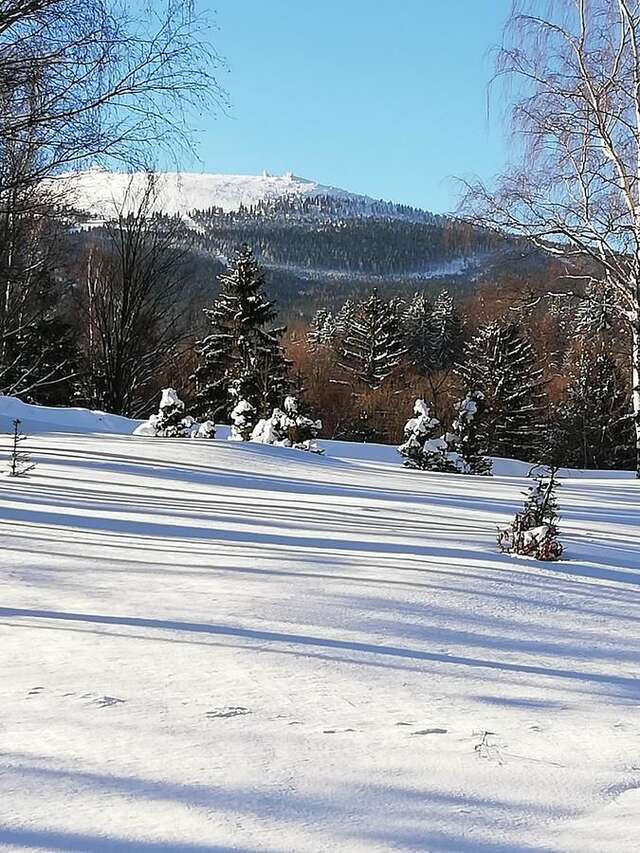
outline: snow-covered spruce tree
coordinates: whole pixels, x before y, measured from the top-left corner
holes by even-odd
[[[521,512],[516,514],[512,523],[498,534],[497,540],[500,551],[508,553],[514,552],[520,555],[533,556],[542,561],[554,561],[560,559],[563,549],[558,539],[557,521],[558,521],[556,490],[558,486],[557,477],[557,468],[553,467],[547,477],[542,474],[537,477],[535,483],[530,489]]]
[[[431,329],[430,354],[430,370],[443,370],[451,367],[461,356],[463,339],[462,330],[462,320],[455,306],[453,298],[447,290],[441,290],[434,303],[430,320]]]
[[[253,431],[258,421],[256,410],[254,406],[244,398],[240,398],[230,413],[230,417],[232,422],[229,436],[229,440],[242,441],[250,441]]]
[[[310,350],[315,350],[321,347],[329,347],[334,344],[337,332],[336,327],[336,318],[331,310],[325,308],[321,308],[316,311],[311,321],[311,327],[307,337],[307,343]]]
[[[458,369],[466,390],[483,394],[484,410],[482,429],[477,438],[477,451],[480,455],[514,458],[538,463],[545,451],[545,404],[544,383],[533,348],[516,324],[491,322],[480,329],[474,338],[465,346],[464,361]]]
[[[434,350],[433,303],[425,293],[416,292],[409,304],[404,315],[404,322],[408,357],[411,363],[421,374],[426,375],[432,370]]]
[[[280,342],[284,329],[271,327],[276,315],[273,302],[268,300],[264,292],[265,273],[247,246],[243,246],[220,277],[221,293],[211,308],[205,310],[211,329],[208,335],[197,344],[199,362],[193,377],[196,389],[196,410],[212,420],[221,417],[228,418],[242,399],[252,406],[258,414],[267,414],[288,391],[287,364]]]
[[[35,468],[35,463],[32,462],[29,453],[21,448],[22,443],[27,440],[27,436],[22,433],[21,428],[21,419],[15,419],[12,423],[13,429],[11,436],[11,446],[9,458],[9,465],[8,472],[9,476],[18,477],[25,475]]]
[[[403,338],[403,332],[396,303],[382,300],[375,289],[370,296],[358,305],[353,318],[345,320],[345,334],[341,344],[340,366],[368,388],[375,389],[399,366],[402,357],[406,351]]]
[[[633,425],[628,413],[629,407],[627,384],[620,368],[611,353],[607,351],[603,341],[590,343],[583,342],[580,351],[571,353],[566,366],[569,380],[564,399],[555,410],[554,419],[561,449],[560,457],[566,466],[589,469],[623,468],[633,462]]]
[[[347,299],[335,316],[335,334],[338,342],[344,340],[355,317],[357,309],[356,303],[351,299]]]
[[[147,421],[137,427],[133,434],[170,438],[201,438],[210,439],[215,438],[215,425],[211,420],[200,423],[196,422],[193,417],[185,414],[185,405],[173,388],[165,388],[162,392],[158,413],[151,415]]]
[[[417,399],[414,405],[414,416],[407,421],[404,429],[405,441],[398,449],[399,453],[405,458],[404,465],[411,468],[422,470],[457,473],[458,469],[450,457],[448,443],[438,434],[442,431],[439,420],[431,416],[428,404],[422,399]]]
[[[318,453],[322,452],[314,443],[322,429],[322,420],[309,417],[305,414],[298,398],[290,394],[284,401],[284,411],[287,417],[287,437],[292,447]]]
[[[486,423],[486,409],[484,395],[479,391],[469,391],[464,398],[455,405],[456,415],[452,425],[452,429],[448,436],[451,445],[458,455],[458,466],[460,471],[465,474],[486,475],[491,474],[492,462],[481,450],[487,446]]]

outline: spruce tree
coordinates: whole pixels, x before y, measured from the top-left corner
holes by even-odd
[[[456,473],[458,469],[449,457],[449,449],[447,444],[439,434],[441,430],[441,425],[439,419],[432,417],[427,403],[422,399],[416,399],[414,406],[414,416],[407,421],[404,430],[405,441],[398,449],[399,453],[405,458],[404,465],[410,468],[422,470]]]
[[[332,311],[325,308],[321,308],[316,311],[311,321],[311,328],[307,336],[307,342],[310,350],[314,350],[320,347],[330,347],[335,341],[337,332],[336,327],[336,319]]]
[[[464,398],[455,405],[456,414],[450,435],[450,443],[460,458],[460,469],[462,473],[480,475],[490,474],[492,465],[490,458],[483,454],[483,448],[487,446],[486,419],[487,410],[482,392],[470,390]]]
[[[530,488],[522,509],[507,528],[499,531],[497,541],[499,550],[508,553],[513,552],[522,556],[533,556],[542,561],[554,561],[559,559],[564,549],[558,538],[558,519],[556,491],[558,486],[557,475],[558,468],[552,467],[548,476],[541,474],[536,477],[536,482]]]
[[[265,273],[247,246],[243,246],[220,277],[221,293],[211,308],[205,310],[211,329],[208,335],[196,345],[199,362],[193,377],[196,388],[196,410],[211,420],[221,417],[227,418],[242,399],[262,415],[266,415],[288,391],[288,366],[280,342],[284,328],[274,328],[272,324],[276,316],[273,302],[268,300],[264,292]]]
[[[545,399],[542,372],[537,366],[535,351],[516,324],[492,322],[480,329],[475,337],[465,347],[464,364],[458,369],[467,392],[481,392],[486,409],[483,419],[482,434],[477,437],[477,452],[484,456],[496,456],[538,462],[545,451],[544,441],[545,429]]]
[[[558,457],[566,467],[590,469],[622,468],[632,463],[634,438],[631,420],[628,414],[629,404],[626,387],[627,383],[616,361],[601,340],[591,345],[584,343],[577,354],[572,353],[566,368],[569,375],[569,380],[564,399],[555,411],[556,432],[559,436],[561,450]]]
[[[460,357],[462,350],[462,320],[455,306],[453,298],[447,290],[442,290],[439,294],[434,303],[430,319],[431,335],[430,369],[434,371],[450,368]]]
[[[421,374],[426,375],[432,370],[433,365],[434,345],[433,304],[426,294],[417,292],[409,304],[404,317],[404,322],[408,354],[411,363]]]
[[[397,304],[382,300],[375,289],[369,297],[358,305],[353,317],[345,321],[345,335],[341,347],[340,362],[341,367],[354,376],[364,385],[372,389],[377,389],[398,366],[406,350],[403,338],[403,332],[398,314]]]

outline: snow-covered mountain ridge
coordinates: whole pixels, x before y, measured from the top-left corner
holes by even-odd
[[[193,210],[204,210],[215,207],[231,212],[266,201],[283,198],[324,196],[345,201],[353,200],[374,206],[374,199],[296,176],[291,173],[275,176],[265,173],[258,176],[184,172],[164,172],[157,175],[157,208],[168,214],[188,215]],[[146,185],[147,172],[128,173],[93,169],[88,171],[66,174],[62,179],[74,206],[97,217],[108,218],[124,204],[125,209],[133,207]]]

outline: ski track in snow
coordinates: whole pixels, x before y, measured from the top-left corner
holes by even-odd
[[[628,476],[584,475],[564,480],[560,495],[565,561],[546,565],[495,553],[495,531],[519,506],[525,484],[517,463],[499,463],[492,479],[403,471],[392,449],[328,443],[326,457],[255,445],[60,432],[32,435],[29,443],[37,468],[30,478],[0,480],[0,639],[3,697],[0,719],[0,848],[4,851],[188,852],[243,851],[445,851],[463,853],[636,851],[640,819],[640,596],[640,485]]]

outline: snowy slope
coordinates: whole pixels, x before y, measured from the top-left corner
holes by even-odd
[[[0,479],[0,640],[3,698],[0,726],[0,850],[148,852],[158,853],[446,851],[450,853],[506,853],[510,851],[620,853],[638,849],[640,777],[640,594],[640,486],[628,476],[567,478],[560,493],[567,560],[548,566],[495,553],[494,530],[519,506],[524,479],[503,475],[485,479],[405,471],[380,448],[328,443],[325,458],[260,445],[42,432],[29,440],[38,467],[29,479]]]
[[[219,207],[227,211],[237,210],[241,204],[245,206],[255,205],[259,201],[290,196],[307,196],[326,195],[342,199],[364,198],[337,188],[326,186],[289,174],[278,176],[263,175],[259,176],[166,172],[159,175],[157,208],[169,214],[187,214],[194,209],[203,210],[213,207]],[[132,174],[95,169],[64,176],[63,183],[69,190],[71,201],[80,209],[100,218],[112,217],[126,199],[125,209],[134,207],[146,183],[146,174],[140,172]]]

